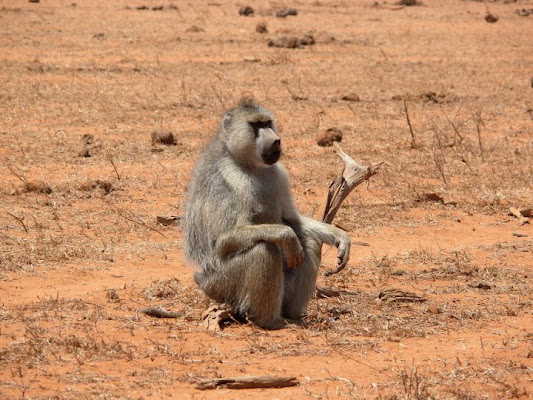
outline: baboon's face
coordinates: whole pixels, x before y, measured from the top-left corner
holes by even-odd
[[[259,121],[249,122],[251,128],[253,132],[256,144],[257,151],[261,158],[263,163],[267,165],[272,165],[278,161],[281,155],[281,141],[279,137],[273,129],[273,124],[271,120],[264,121]]]
[[[276,163],[279,159],[281,155],[281,141],[276,132],[274,120],[266,110],[257,108],[247,109],[238,109],[229,112],[225,117],[223,121],[223,128],[222,137],[228,149],[236,161],[243,165],[258,167],[270,166]]]

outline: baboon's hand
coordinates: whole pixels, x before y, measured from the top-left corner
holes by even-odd
[[[294,268],[299,266],[303,262],[304,256],[304,252],[300,242],[298,238],[292,229],[288,228],[282,243],[283,254],[288,268]]]
[[[348,262],[350,254],[350,248],[351,244],[350,239],[348,235],[344,235],[339,238],[337,245],[338,252],[337,257],[337,271],[344,269]]]

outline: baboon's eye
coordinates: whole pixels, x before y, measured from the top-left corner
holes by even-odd
[[[264,128],[262,129],[268,128],[272,128],[272,121],[268,120],[270,121],[257,121],[249,122],[249,123],[253,130],[255,137],[258,137],[259,133],[259,129]]]

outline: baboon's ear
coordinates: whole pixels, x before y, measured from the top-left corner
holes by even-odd
[[[232,116],[231,112],[227,112],[224,116],[222,126],[223,124],[223,129],[226,130],[228,129],[231,123],[232,119],[233,116]]]

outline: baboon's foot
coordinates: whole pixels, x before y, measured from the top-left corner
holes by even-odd
[[[280,319],[276,319],[266,322],[267,323],[257,324],[262,328],[268,330],[277,330],[287,328],[292,325],[303,325],[303,322],[300,320],[291,319],[287,318],[278,318]]]

